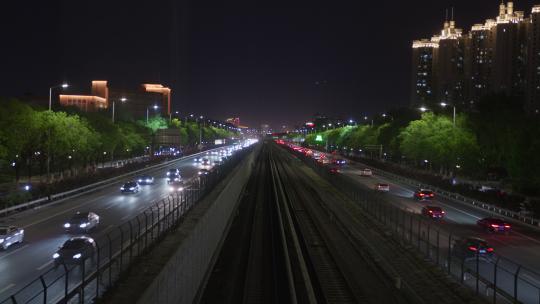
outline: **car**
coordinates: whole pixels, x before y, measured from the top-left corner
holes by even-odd
[[[390,188],[389,184],[381,183],[377,183],[375,186],[375,190],[381,192],[389,192]]]
[[[99,224],[100,218],[96,213],[92,212],[77,212],[74,216],[63,225],[66,231],[71,232],[77,232],[82,231],[87,233],[89,231],[96,228]]]
[[[208,175],[210,172],[210,170],[206,169],[201,169],[198,171],[198,175],[200,176],[204,175]]]
[[[0,226],[0,246],[3,250],[7,250],[11,245],[18,243],[22,243],[24,239],[24,231],[22,228],[18,228],[14,226]]]
[[[332,174],[336,174],[340,173],[340,171],[338,167],[330,167],[329,169],[329,173]]]
[[[338,158],[336,158],[332,160],[332,163],[336,165],[344,165],[346,164],[346,160],[344,159]]]
[[[503,220],[498,218],[494,218],[488,217],[490,218],[484,218],[477,221],[477,225],[478,225],[486,230],[490,232],[500,232],[509,233],[511,229],[511,225]]]
[[[179,169],[169,169],[167,172],[167,183],[171,183],[172,182],[181,180],[180,171]]]
[[[436,206],[424,206],[422,209],[422,215],[427,216],[433,219],[441,219],[444,217],[445,213],[440,207]]]
[[[80,236],[78,237],[74,237],[69,239],[60,247],[58,251],[53,254],[53,257],[55,266],[58,266],[62,264],[82,264],[87,259],[93,256],[95,251],[97,247],[95,242],[92,238],[84,236]]]
[[[474,237],[469,237],[457,241],[454,245],[454,248],[453,248],[455,255],[464,259],[469,259],[478,257],[484,259],[493,257],[494,250],[485,240],[480,238]]]
[[[172,193],[176,192],[180,192],[184,190],[185,189],[185,185],[183,181],[181,180],[177,181],[175,181],[170,184],[169,187],[169,191]]]
[[[128,181],[130,182],[126,182],[120,189],[122,193],[138,193],[140,189],[139,185],[137,182],[133,181]]]
[[[150,185],[154,184],[154,178],[152,176],[146,175],[142,175],[144,176],[139,176],[137,179],[138,184],[141,185]]]
[[[206,166],[210,165],[210,163],[209,159],[205,158],[203,158],[202,161],[202,165]]]
[[[418,200],[430,200],[434,198],[434,196],[435,196],[433,191],[429,189],[418,189],[418,190],[414,192],[414,198]]]
[[[198,163],[202,161],[202,158],[200,157],[195,157],[194,160],[195,163]]]
[[[360,176],[372,176],[373,174],[372,170],[367,168],[360,170]]]
[[[213,163],[214,166],[218,166],[223,164],[223,161],[219,159],[217,161],[216,159]]]

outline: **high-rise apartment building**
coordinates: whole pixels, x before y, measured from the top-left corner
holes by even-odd
[[[488,94],[502,92],[520,101],[525,99],[529,109],[538,108],[540,92],[540,6],[535,6],[530,17],[526,19],[523,11],[515,11],[513,2],[500,3],[498,15],[492,19],[488,19],[482,24],[475,24],[468,33],[464,34],[461,30],[455,27],[454,21],[446,22],[440,35],[433,36],[429,41],[436,44],[436,51],[437,62],[432,64],[431,70],[428,74],[436,76],[431,89],[436,94],[430,99],[421,99],[423,92],[415,87],[411,88],[412,95],[411,104],[415,106],[422,104],[428,105],[443,102],[450,103],[461,107],[472,105]],[[426,73],[423,66],[419,66],[417,61],[419,40],[413,41],[412,82],[418,82],[418,75]]]
[[[435,67],[437,63],[438,47],[438,41],[434,40],[422,39],[413,42],[413,47],[412,64],[413,66],[411,78],[411,101],[413,105],[419,105],[427,103],[431,103],[435,101],[436,79],[436,71]]]

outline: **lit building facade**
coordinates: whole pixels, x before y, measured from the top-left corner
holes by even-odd
[[[59,101],[62,106],[75,106],[79,108],[84,111],[96,111],[100,109],[104,109],[108,108],[108,97],[109,91],[107,81],[100,80],[92,81],[91,95],[71,95],[63,94],[59,95]]]
[[[495,18],[486,20],[484,24],[475,24],[467,34],[455,27],[454,21],[446,22],[440,35],[434,36],[429,40],[437,46],[433,48],[436,55],[437,62],[432,65],[431,72],[436,78],[432,85],[435,93],[432,99],[426,99],[421,97],[427,93],[417,89],[419,85],[423,86],[428,80],[418,79],[419,74],[425,75],[424,67],[419,65],[417,58],[420,41],[413,41],[412,81],[416,86],[411,89],[412,93],[411,104],[416,106],[423,102],[425,104],[445,102],[464,107],[475,104],[483,97],[489,94],[502,92],[518,101],[525,99],[528,109],[538,108],[540,93],[540,69],[540,6],[534,6],[530,18],[525,18],[524,11],[515,11],[513,2],[499,4],[499,13]]]
[[[425,39],[421,40],[413,41],[412,63],[411,88],[411,102],[413,106],[417,106],[431,103],[435,101],[436,90],[437,70],[436,71],[437,64],[439,44],[437,40],[432,40]]]

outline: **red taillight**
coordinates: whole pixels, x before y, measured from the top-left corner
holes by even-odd
[[[487,247],[487,252],[492,252],[495,250],[491,247],[489,247],[488,249]]]
[[[424,196],[424,194],[422,193],[420,193],[419,196]]]
[[[429,210],[429,213],[433,213],[433,211],[431,210]]]
[[[496,224],[492,224],[491,227],[496,228],[498,228],[500,226]]]
[[[445,211],[441,211],[442,214],[445,214]]]
[[[508,225],[503,226],[506,228],[510,228],[512,226]]]
[[[469,246],[468,249],[472,251],[477,251],[477,248],[473,246]]]
[[[433,197],[435,195],[432,193],[428,195],[431,197]]]

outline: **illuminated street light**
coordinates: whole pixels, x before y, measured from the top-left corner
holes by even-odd
[[[64,89],[69,87],[70,86],[66,83],[64,83],[62,84],[50,87],[49,90],[49,111],[53,110],[52,109],[52,90],[56,88],[62,88]]]
[[[453,125],[455,128],[456,122],[456,109],[455,105],[451,105],[444,102],[441,102],[440,104],[442,107],[451,106],[453,107]]]
[[[428,109],[424,107],[420,107],[419,109],[421,112],[425,112],[429,110]]]
[[[147,107],[146,110],[146,123],[148,126],[149,116],[149,107]],[[151,107],[155,110],[156,110],[160,107],[156,105],[154,105]]]
[[[115,119],[115,102],[113,99],[112,104],[112,122],[114,125]],[[121,98],[120,99],[120,100],[122,103],[128,100],[126,99],[128,98],[123,97]]]

